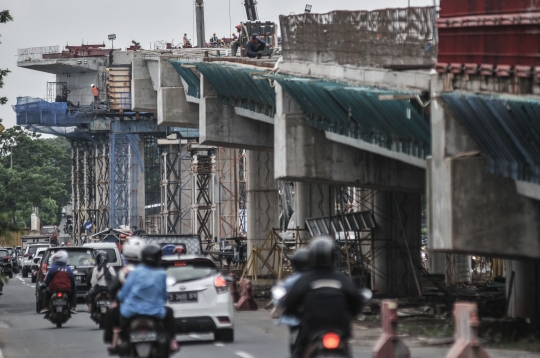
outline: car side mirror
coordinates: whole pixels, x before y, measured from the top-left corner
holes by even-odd
[[[37,257],[33,259],[33,262],[36,264],[38,264],[41,259],[38,257]]]

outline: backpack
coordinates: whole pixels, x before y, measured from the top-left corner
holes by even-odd
[[[71,276],[69,271],[67,267],[62,267],[57,270],[52,279],[48,287],[53,291],[62,291],[64,292],[72,290],[71,280]]]

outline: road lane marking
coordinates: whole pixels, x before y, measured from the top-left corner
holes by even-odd
[[[4,358],[4,357],[1,350],[0,351],[0,358]]]
[[[30,287],[35,288],[35,285],[31,285]]]
[[[226,346],[222,343],[220,342],[216,342],[213,344],[217,347],[221,347]]]
[[[254,357],[249,354],[245,352],[239,351],[238,351],[234,353],[242,358],[252,358]]]

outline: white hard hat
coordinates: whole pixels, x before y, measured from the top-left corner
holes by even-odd
[[[146,245],[146,242],[141,239],[135,237],[131,237],[123,246],[122,252],[125,258],[130,261],[135,261],[139,262],[141,259],[141,253],[143,249]]]
[[[52,262],[55,263],[67,263],[68,255],[67,251],[61,250],[57,252],[52,256]]]
[[[96,84],[91,84],[91,87],[94,87],[95,85]]]

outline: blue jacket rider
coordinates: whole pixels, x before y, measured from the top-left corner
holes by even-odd
[[[118,294],[118,298],[121,303],[120,310],[122,316],[128,318],[143,314],[147,316],[152,316],[161,319],[165,318],[165,305],[168,296],[166,286],[166,273],[163,269],[155,267],[150,267],[144,264],[141,264],[129,274],[122,288]]]

